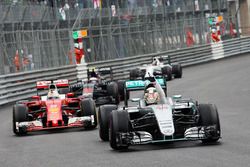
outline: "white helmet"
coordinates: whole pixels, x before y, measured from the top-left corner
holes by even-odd
[[[147,105],[153,104],[157,104],[158,103],[160,98],[159,94],[156,89],[157,88],[151,87],[150,87],[146,89],[144,97],[145,101]]]
[[[89,82],[94,84],[98,83],[98,78],[94,77],[91,77],[89,80]]]
[[[48,99],[57,98],[59,98],[59,95],[56,85],[52,84],[50,86],[49,84],[49,89],[48,96],[47,94]]]

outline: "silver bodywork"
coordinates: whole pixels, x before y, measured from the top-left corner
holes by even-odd
[[[212,126],[201,127],[203,126],[196,126],[188,127],[185,131],[183,135],[184,137],[179,138],[175,138],[174,134],[175,132],[174,119],[173,115],[177,114],[181,114],[182,109],[189,109],[192,111],[197,112],[196,103],[189,99],[182,99],[181,96],[166,97],[165,93],[157,81],[155,81],[155,86],[160,96],[160,100],[158,104],[150,105],[146,106],[143,99],[137,101],[139,102],[137,107],[128,107],[124,109],[129,113],[141,112],[140,111],[141,108],[151,108],[152,112],[147,115],[152,115],[156,120],[160,131],[163,137],[163,140],[154,140],[152,134],[146,131],[134,131],[127,133],[120,133],[117,139],[122,146],[122,141],[127,140],[129,144],[143,144],[159,142],[175,141],[188,140],[199,140],[208,138],[211,131],[212,131],[216,128]],[[133,120],[131,120],[131,121],[133,125]]]

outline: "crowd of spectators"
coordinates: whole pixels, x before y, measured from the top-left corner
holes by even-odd
[[[178,10],[177,11],[181,10],[181,8],[185,6],[186,8],[195,7],[195,10],[200,10],[200,6],[203,5],[204,8],[208,9],[211,3],[213,7],[218,5],[218,0],[184,0],[132,0],[1,0],[0,5],[5,3],[14,5],[18,4],[29,5],[44,5],[52,7],[56,7],[58,8],[66,6],[71,9],[76,8],[112,8],[112,4],[113,5],[117,8],[126,8],[147,7],[156,7],[154,8],[161,6],[173,7]],[[221,0],[219,1],[221,5],[222,6],[226,6],[225,5],[227,1],[225,0]]]
[[[46,5],[52,7],[60,7],[65,5],[66,4],[71,8],[79,7],[80,8],[92,8],[90,7],[97,8],[95,7],[106,8],[113,6],[111,5],[119,6],[119,8],[138,7],[148,6],[149,7],[156,7],[164,5],[169,6],[176,4],[180,4],[184,1],[180,0],[4,0],[0,3],[6,3],[14,5],[18,4],[37,5]]]

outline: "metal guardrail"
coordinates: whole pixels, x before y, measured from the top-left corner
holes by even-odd
[[[102,61],[90,63],[88,63],[88,67],[93,66],[97,68],[104,67],[112,67],[114,74],[114,79],[118,80],[121,79],[128,79],[130,70],[135,68],[144,64],[150,64],[154,56],[163,56],[167,55],[171,57],[171,62],[174,63],[178,62],[182,64],[182,66],[187,66],[200,63],[203,62],[209,61],[211,60],[212,50],[210,45],[200,45],[202,46],[197,46],[195,47],[169,51],[151,54],[142,55],[125,58],[118,59],[106,61]]]
[[[151,54],[142,55],[125,58],[111,60],[105,61],[100,61],[86,64],[66,66],[58,68],[54,68],[14,74],[0,76],[0,105],[6,104],[12,102],[28,98],[36,94],[35,86],[35,82],[39,80],[64,79],[69,79],[70,83],[72,84],[77,82],[77,80],[86,80],[87,76],[87,66],[89,67],[93,66],[97,68],[104,67],[112,67],[114,74],[114,79],[118,80],[121,79],[128,79],[129,75],[129,70],[135,68],[144,64],[148,64],[152,62],[152,57],[159,56],[170,55],[172,63],[180,62],[184,67],[207,62],[231,56],[235,56],[246,53],[250,53],[250,37],[244,37],[225,41],[220,43],[209,45],[203,45],[194,47]]]
[[[248,53],[250,52],[250,37],[243,37],[245,38],[237,39],[239,38],[235,39],[234,39],[223,42],[224,47],[224,51],[225,57],[232,56],[232,55]]]
[[[72,66],[68,66],[57,68],[46,69],[29,72],[27,72],[12,74],[0,76],[0,105],[1,105],[13,102],[20,100],[26,99],[36,94],[36,92],[35,85],[36,81],[47,80],[64,79],[68,79],[71,83],[75,83],[77,80],[77,70],[75,65],[70,65]]]
[[[237,38],[225,41],[220,43],[197,46],[183,49],[176,50],[172,50],[164,52],[135,56],[127,58],[124,58],[106,61],[101,61],[90,63],[88,63],[88,67],[93,66],[97,68],[102,67],[112,67],[114,74],[114,79],[118,80],[121,79],[128,79],[130,70],[142,65],[151,63],[152,57],[156,56],[160,56],[169,55],[171,59],[172,63],[177,63],[175,62],[181,63],[183,67],[189,66],[193,65],[207,62],[231,56],[238,55],[250,52],[250,37],[244,37],[240,38]]]

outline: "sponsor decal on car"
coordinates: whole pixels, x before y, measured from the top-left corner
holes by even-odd
[[[133,81],[126,81],[126,88],[136,88],[145,87],[145,85],[147,85],[151,82],[148,80],[144,80],[146,81],[140,80],[137,80]],[[165,86],[165,83],[163,78],[159,78],[157,79],[156,79],[158,83],[162,86]]]

